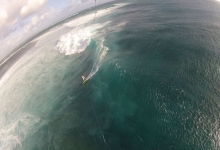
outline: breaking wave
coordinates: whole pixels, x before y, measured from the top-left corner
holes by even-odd
[[[111,23],[109,20],[109,22],[105,22],[101,24],[93,24],[94,16],[94,14],[89,14],[82,17],[78,18],[77,18],[63,25],[67,27],[68,28],[74,29],[72,31],[60,37],[56,46],[55,49],[56,50],[61,53],[67,55],[83,52],[89,44],[91,39],[94,35],[98,36],[100,35],[96,32],[100,29],[104,27],[105,27]],[[122,3],[124,4],[119,4],[112,6],[114,7],[107,8],[103,10],[100,10],[96,12],[95,18],[100,18],[110,13],[115,10],[128,4],[129,3]],[[109,27],[106,29],[109,30]],[[118,27],[117,25],[116,28]]]
[[[89,30],[87,29],[83,29],[85,30],[76,31],[78,32],[73,31],[60,37],[59,41],[56,46],[55,49],[56,50],[63,54],[68,55],[74,54],[75,53],[79,53],[85,50],[88,45],[89,45],[90,41],[91,34]]]
[[[106,23],[98,24],[94,24],[87,27],[76,28],[69,32],[69,33],[62,35],[59,39],[57,44],[54,49],[58,51],[59,53],[67,55],[71,55],[76,53],[80,53],[84,51],[89,44],[92,38],[95,38],[101,36],[98,34],[98,30],[101,33],[103,32],[99,30],[109,25],[111,23],[109,22],[104,22]]]

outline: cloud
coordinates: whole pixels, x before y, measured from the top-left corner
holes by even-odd
[[[4,25],[5,22],[8,17],[7,12],[3,10],[0,10],[0,28],[3,24]]]
[[[40,9],[46,4],[47,0],[28,0],[27,4],[26,5],[22,7],[20,12],[21,16],[25,18],[33,14]]]
[[[13,22],[8,21],[9,16],[8,15],[6,11],[4,10],[0,10],[0,39],[2,39],[2,37],[6,37],[7,36],[12,32],[15,31],[11,28],[8,28],[9,25],[12,25],[16,23],[17,21],[18,20],[11,21]]]
[[[25,26],[24,30],[25,32],[38,28],[36,27],[42,24],[42,22],[43,22],[48,19],[52,17],[53,16],[55,12],[54,8],[50,8],[50,9],[43,13],[39,14],[38,15],[33,17],[29,23]]]
[[[0,40],[4,39],[17,29],[19,25],[23,23],[25,19],[31,15],[35,14],[37,12],[41,11],[45,5],[48,1],[49,0],[0,0]],[[14,26],[16,25],[17,27]]]

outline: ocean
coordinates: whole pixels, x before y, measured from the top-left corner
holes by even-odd
[[[220,150],[220,14],[220,2],[212,0],[146,0],[128,1],[124,0],[105,4],[98,7],[86,10],[62,21],[44,31],[30,42],[0,65],[0,149],[5,150],[145,150]],[[85,76],[87,81],[83,84],[82,76]]]

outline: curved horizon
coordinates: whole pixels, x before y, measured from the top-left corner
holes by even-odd
[[[110,2],[114,2],[117,0],[107,0],[101,1],[96,5],[95,1],[91,0],[83,0],[81,4],[77,4],[82,8],[79,8],[75,10],[73,10],[73,4],[71,3],[62,8],[63,7],[56,8],[57,13],[59,13],[60,18],[59,16],[56,20],[54,17],[50,18],[49,19],[46,23],[42,24],[43,23],[39,23],[38,28],[36,31],[31,31],[26,32],[26,31],[21,32],[24,28],[24,27],[19,29],[19,28],[15,31],[13,31],[9,34],[4,37],[0,37],[0,44],[2,45],[2,49],[0,51],[0,59],[1,65],[7,57],[8,57],[13,53],[35,38],[39,35],[45,30],[46,30],[51,27],[56,26],[58,23],[75,16],[77,14],[87,10],[88,9],[93,9],[96,7],[102,6],[104,3],[104,5]],[[10,25],[8,28],[15,26],[17,24],[21,24],[23,22],[16,22],[18,23]],[[26,20],[28,19],[25,24],[29,22],[31,23],[30,17],[29,16]],[[13,40],[14,39],[15,41],[9,45],[7,45],[8,42]],[[53,2],[47,1],[44,2],[51,3],[50,5],[53,6]],[[53,10],[51,6],[48,10]],[[32,18],[36,18],[32,14]],[[64,3],[69,0],[67,0],[62,3]],[[35,14],[38,14],[37,10]],[[0,13],[0,19],[1,17],[1,11]],[[1,28],[1,23],[0,25],[0,30]],[[60,10],[58,9],[63,8]],[[47,14],[47,12],[44,13]],[[19,32],[21,33],[17,33],[17,32]],[[67,9],[64,8],[66,7]]]

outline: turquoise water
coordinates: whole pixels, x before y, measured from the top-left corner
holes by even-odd
[[[220,26],[220,3],[216,1],[138,1],[127,1],[109,4],[98,8],[96,15],[93,10],[88,11],[83,14],[64,21],[54,28],[35,39],[36,44],[8,70],[0,80],[0,149],[35,150],[41,149],[90,150],[126,150],[184,150],[188,149],[203,150],[211,149],[216,150],[220,148],[220,130],[219,126],[220,110],[219,70]],[[82,75],[88,78],[86,83],[82,84]]]

